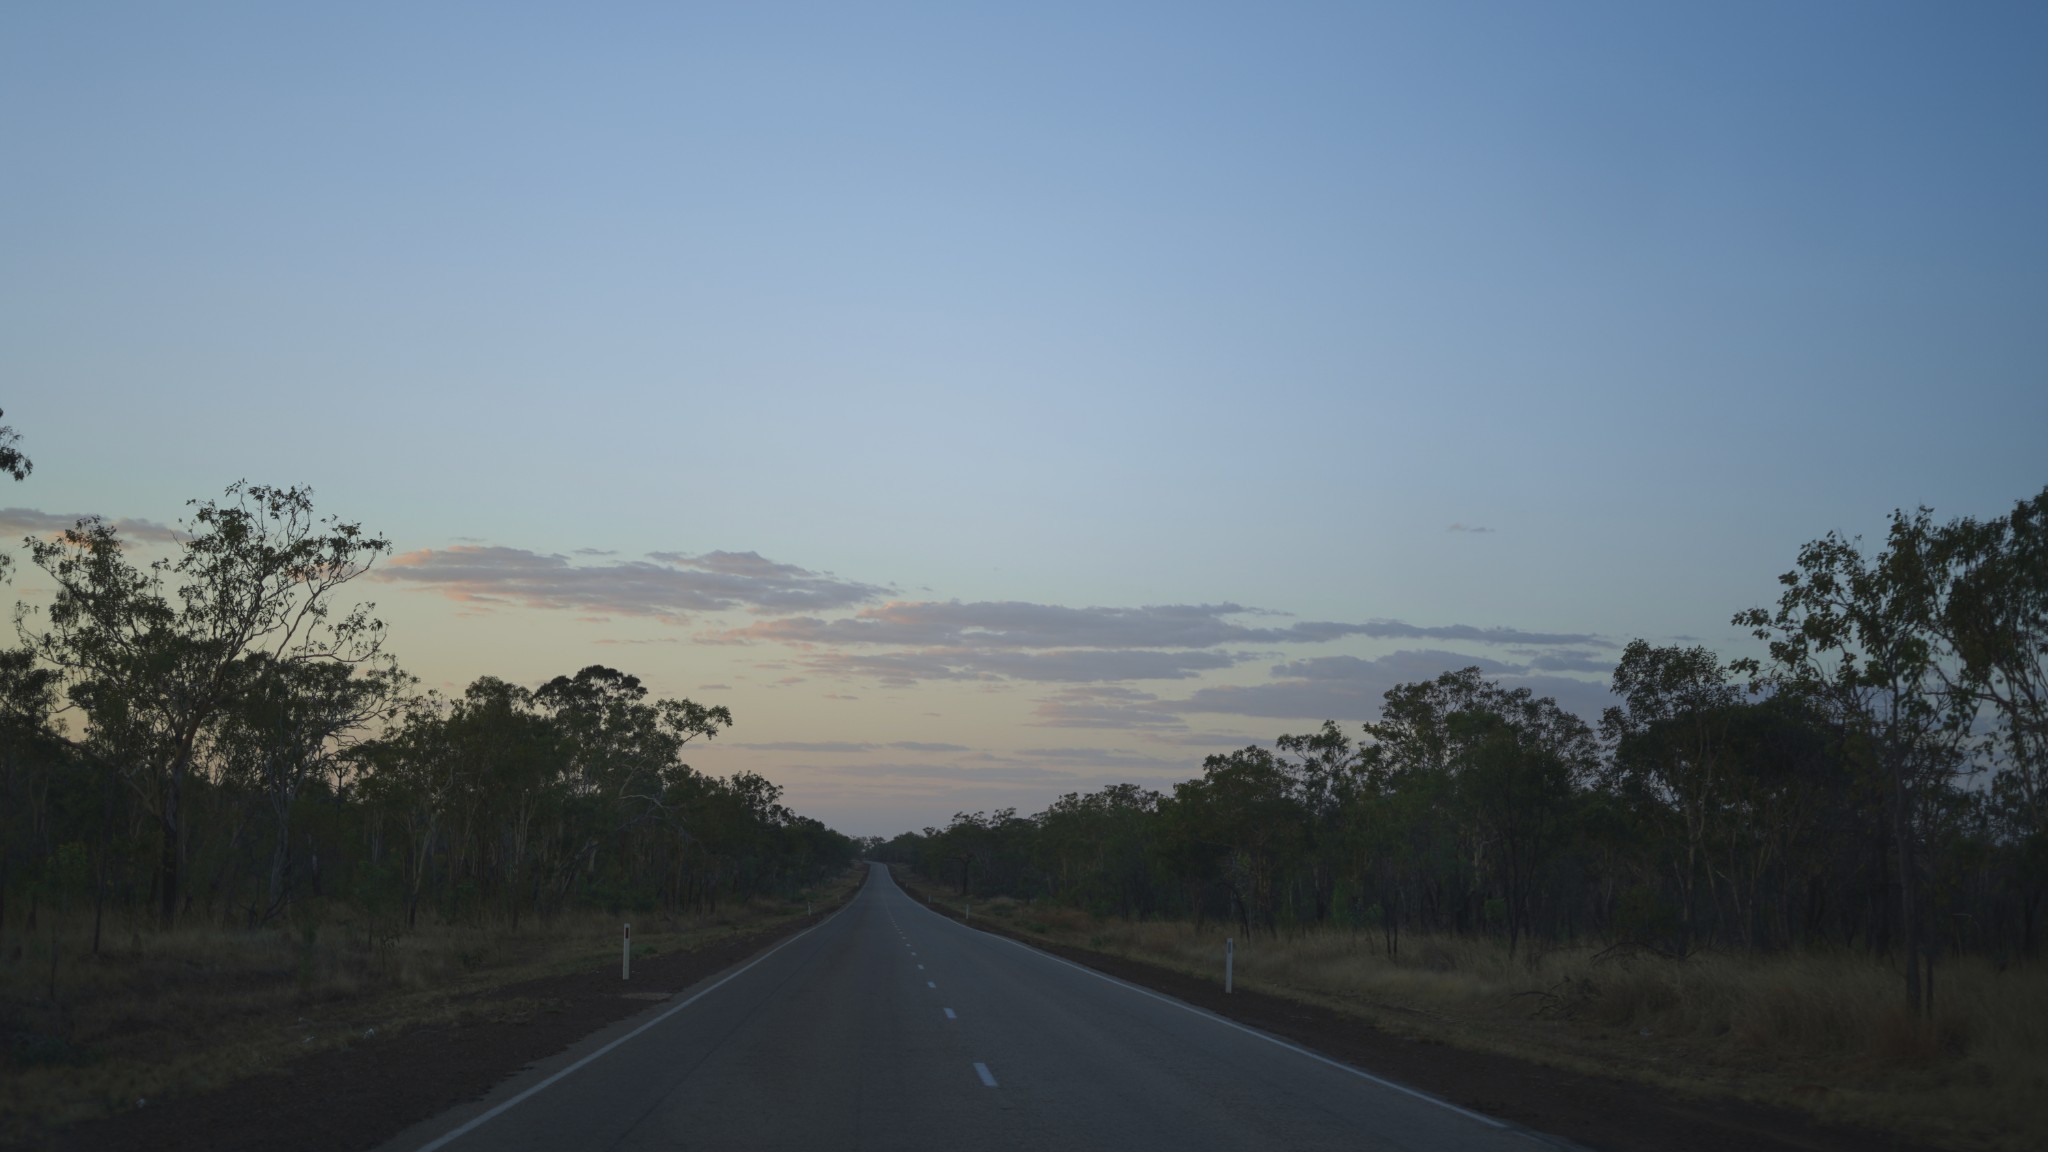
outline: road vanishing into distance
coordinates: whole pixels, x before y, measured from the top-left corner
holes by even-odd
[[[513,1079],[482,1101],[416,1126],[385,1147],[390,1152],[557,1152],[658,1149],[912,1150],[973,1148],[1150,1150],[1293,1149],[1531,1150],[1553,1144],[1547,1138],[1468,1112],[1173,1000],[940,916],[905,895],[882,865],[873,865],[862,889],[840,912],[758,958]]]

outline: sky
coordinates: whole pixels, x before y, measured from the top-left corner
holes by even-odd
[[[2048,484],[2048,13],[2039,4],[504,4],[63,4],[0,5],[0,394],[36,471],[0,493],[0,539],[101,513],[160,550],[190,501],[239,481],[312,486],[318,507],[389,537],[395,554],[359,586],[391,625],[391,648],[425,685],[451,691],[486,673],[529,684],[597,662],[638,674],[658,693],[731,706],[736,727],[691,757],[700,770],[764,772],[793,807],[853,834],[887,834],[1126,779],[1163,789],[1217,751],[1374,714],[1386,688],[1469,664],[1597,716],[1608,668],[1629,638],[1750,651],[1731,614],[1772,600],[1801,543],[1832,531],[1877,537],[1894,507],[1990,516]],[[34,607],[49,591],[18,564],[12,593]]]

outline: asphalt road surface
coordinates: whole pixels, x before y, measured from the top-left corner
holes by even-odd
[[[560,1152],[657,1149],[1117,1149],[1389,1149],[1532,1152],[1550,1140],[1421,1095],[1175,1001],[939,916],[913,901],[878,864],[857,896],[837,914],[759,958],[650,1010],[507,1082],[487,1099],[414,1127],[385,1147],[391,1152]]]

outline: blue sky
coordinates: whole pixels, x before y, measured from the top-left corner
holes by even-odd
[[[799,805],[856,832],[883,832],[1125,777],[1156,783],[1192,773],[1203,752],[1365,708],[1384,684],[1469,658],[1591,703],[1615,642],[1695,636],[1733,653],[1732,611],[1767,600],[1800,543],[1830,529],[1875,532],[1896,505],[1987,515],[2048,483],[2048,18],[2038,5],[1787,5],[722,5],[7,6],[0,21],[0,401],[38,465],[3,501],[44,515],[90,512],[162,522],[235,479],[314,485],[321,505],[390,535],[406,561],[375,587],[406,663],[437,685],[491,672],[532,681],[602,659],[672,692],[732,704],[740,726],[698,766],[768,771]]]

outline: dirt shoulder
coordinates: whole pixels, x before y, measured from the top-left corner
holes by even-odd
[[[1879,1132],[1825,1124],[1800,1113],[1737,1100],[1697,1098],[1639,1083],[1601,1077],[1506,1056],[1457,1048],[1439,1041],[1397,1035],[1329,1009],[1241,988],[1226,996],[1219,983],[1130,959],[1039,940],[978,917],[969,926],[1008,938],[1125,981],[1148,988],[1464,1107],[1602,1152],[1723,1152],[1734,1149],[1787,1152],[1932,1152],[1929,1147]],[[898,868],[895,879],[923,903],[929,888]],[[960,921],[961,913],[941,900],[928,905],[933,911]]]
[[[253,1077],[204,1094],[148,1102],[136,1110],[106,1119],[79,1123],[11,1147],[108,1152],[195,1148],[226,1152],[350,1152],[377,1146],[411,1125],[479,1096],[529,1064],[560,1052],[580,1039],[738,964],[828,916],[841,905],[835,902],[806,917],[704,944],[692,950],[634,959],[631,983],[622,983],[615,965],[505,985],[458,998],[451,1023],[417,1027],[398,1036],[366,1036],[343,1047],[308,1054],[268,1075]]]

